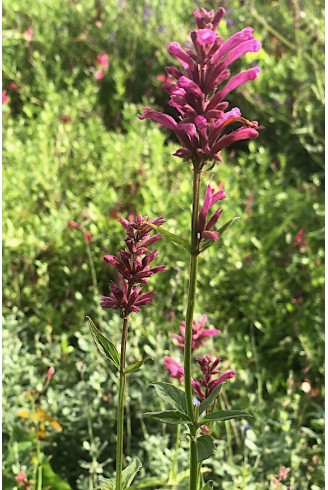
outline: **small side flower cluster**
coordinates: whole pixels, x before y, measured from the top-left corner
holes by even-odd
[[[215,336],[221,334],[220,330],[216,329],[206,329],[205,327],[207,320],[207,315],[203,314],[199,322],[195,320],[193,321],[192,332],[192,351],[194,351],[203,345],[206,339],[211,336]],[[180,331],[181,335],[173,334],[171,338],[178,340],[178,346],[182,349],[184,349],[185,343],[185,328],[186,326],[185,321],[182,321],[180,325]]]
[[[131,313],[140,311],[140,306],[151,304],[155,292],[151,291],[146,293],[142,293],[142,284],[147,284],[150,277],[154,274],[166,270],[164,265],[150,267],[151,262],[158,256],[158,251],[149,251],[148,247],[161,239],[161,235],[157,234],[150,237],[150,233],[153,229],[148,223],[159,226],[164,223],[164,218],[150,219],[149,221],[147,216],[143,217],[138,214],[135,221],[130,221],[123,219],[118,220],[125,229],[127,238],[125,239],[126,247],[124,250],[120,250],[117,258],[113,255],[108,255],[104,256],[104,260],[109,264],[114,266],[119,274],[119,281],[110,283],[110,295],[101,297],[101,307],[107,308],[119,309],[124,317]]]
[[[258,137],[260,127],[257,121],[249,121],[242,116],[238,107],[226,112],[229,104],[225,99],[228,94],[245,83],[256,79],[260,70],[257,66],[235,75],[222,87],[217,88],[231,76],[228,67],[235,61],[249,52],[257,52],[261,47],[261,43],[253,37],[253,28],[247,27],[233,35],[226,41],[215,32],[226,11],[221,7],[216,11],[206,11],[203,7],[194,12],[197,29],[191,32],[192,49],[183,50],[178,42],[173,42],[168,45],[168,52],[178,60],[183,68],[170,67],[166,68],[168,75],[173,78],[174,82],[166,80],[163,85],[163,89],[169,93],[170,97],[169,105],[175,108],[179,114],[178,121],[167,114],[145,107],[140,119],[148,118],[174,132],[182,146],[173,155],[192,162],[195,168],[201,169],[206,163],[214,160],[222,161],[219,152],[226,147],[237,141]],[[239,122],[240,127],[226,134],[226,128]]]
[[[227,372],[221,375],[215,379],[211,379],[220,372],[217,368],[221,361],[220,356],[215,359],[208,355],[204,355],[206,356],[198,357],[196,360],[202,372],[203,376],[196,381],[192,380],[192,384],[194,388],[198,400],[202,401],[208,397],[218,385],[235,376],[235,371],[233,370]]]
[[[21,470],[15,478],[16,481],[23,489],[28,490],[29,486],[29,483],[25,471]]]
[[[234,370],[229,371],[213,379],[219,372],[217,368],[221,361],[220,356],[215,359],[208,355],[197,357],[196,361],[202,372],[203,376],[197,380],[192,379],[192,383],[197,400],[195,404],[198,404],[209,396],[216,387],[236,375]],[[221,334],[220,330],[211,328],[206,329],[207,316],[203,314],[199,322],[193,320],[192,335],[192,352],[204,345],[205,339]],[[184,379],[184,368],[174,359],[168,356],[164,356],[164,367],[168,370],[171,377],[178,379],[181,383]],[[185,323],[183,320],[180,325],[180,331],[181,335],[173,334],[172,338],[178,341],[178,346],[184,350],[185,344]]]
[[[221,209],[218,209],[212,216],[208,221],[207,215],[211,207],[219,201],[224,199],[227,197],[223,189],[217,191],[208,184],[206,190],[204,201],[199,213],[197,231],[199,235],[199,240],[205,239],[212,240],[218,240],[219,236],[219,232],[211,231],[216,224],[223,212]]]

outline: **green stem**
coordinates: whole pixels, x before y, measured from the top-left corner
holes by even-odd
[[[128,317],[124,317],[121,344],[120,372],[119,379],[119,392],[118,405],[117,428],[116,460],[116,490],[122,490],[122,476],[123,454],[124,423],[124,409],[125,387],[126,377],[125,373],[126,353],[126,347],[128,328]]]
[[[189,273],[189,280],[186,317],[185,343],[184,356],[184,367],[185,389],[187,409],[189,415],[194,421],[193,392],[191,381],[192,376],[191,369],[192,345],[192,329],[196,294],[199,245],[199,240],[197,230],[199,207],[200,189],[201,171],[195,168],[193,175],[193,188],[192,211],[191,242]],[[196,434],[196,429],[191,427],[190,450],[190,490],[197,490],[197,448],[195,436]]]

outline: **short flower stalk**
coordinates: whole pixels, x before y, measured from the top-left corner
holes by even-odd
[[[122,218],[118,220],[126,231],[125,249],[119,251],[118,256],[110,255],[105,255],[103,260],[110,265],[114,266],[117,272],[116,282],[111,282],[109,296],[101,296],[101,307],[105,309],[118,309],[123,320],[121,340],[120,355],[111,341],[101,334],[89,318],[89,323],[92,334],[98,347],[108,360],[113,362],[117,369],[119,378],[118,387],[117,426],[116,457],[116,477],[113,483],[115,490],[121,490],[123,483],[123,462],[124,424],[126,376],[141,367],[145,360],[140,361],[130,367],[126,367],[126,354],[130,314],[140,312],[140,307],[151,304],[155,291],[143,293],[141,288],[148,283],[148,279],[154,274],[165,270],[165,266],[161,265],[153,267],[149,266],[158,255],[158,251],[150,251],[148,247],[152,245],[162,238],[159,234],[150,235],[153,229],[150,225],[161,226],[164,222],[164,218],[149,219],[138,214],[135,221]]]

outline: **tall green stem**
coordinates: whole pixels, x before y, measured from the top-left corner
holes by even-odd
[[[126,347],[128,328],[128,317],[124,317],[121,344],[120,372],[119,379],[119,392],[118,405],[117,428],[116,460],[116,490],[122,490],[122,476],[123,454],[124,423],[124,407],[125,389],[126,377],[125,373],[126,353]]]
[[[192,212],[191,229],[191,246],[190,253],[189,280],[187,304],[185,338],[184,361],[184,367],[185,389],[187,408],[189,416],[194,420],[193,393],[191,381],[192,376],[191,369],[192,345],[192,329],[196,294],[199,245],[199,240],[197,232],[197,226],[199,210],[200,188],[201,171],[194,168],[193,181]],[[197,448],[195,436],[197,431],[192,427],[190,441],[190,490],[197,490]]]

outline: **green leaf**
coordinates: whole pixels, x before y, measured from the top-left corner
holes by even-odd
[[[172,242],[182,247],[189,252],[190,252],[190,245],[188,241],[176,235],[171,233],[159,226],[157,226],[149,222],[147,222],[147,224],[160,234],[167,238]]]
[[[140,470],[142,466],[141,462],[138,458],[134,458],[130,464],[123,470],[122,475],[122,486],[124,490],[128,488],[132,482],[136,475]]]
[[[162,478],[158,477],[149,477],[133,484],[130,488],[132,490],[142,489],[146,488],[146,489],[150,488],[161,487],[166,486],[167,482],[167,479],[163,480]]]
[[[115,490],[115,480],[114,478],[106,479],[100,476],[98,486],[97,485],[97,490]]]
[[[199,415],[201,415],[217,398],[220,392],[223,385],[224,384],[219,384],[219,385],[215,387],[215,388],[209,396],[201,402],[198,409],[199,411]]]
[[[154,360],[152,357],[148,356],[143,359],[144,360],[138,361],[129,366],[124,370],[125,374],[128,374],[137,371],[143,364],[149,360]]]
[[[189,424],[193,423],[189,416],[184,413],[181,412],[176,410],[165,410],[167,411],[150,412],[144,413],[143,416],[146,417],[150,417],[154,419],[158,420],[164,423],[171,424]]]
[[[240,217],[234,217],[217,230],[219,234],[220,237],[222,237],[223,233],[236,221],[242,218]],[[217,241],[211,240],[206,240],[201,243],[200,253],[201,252],[202,252],[210,247],[216,243],[217,243]],[[222,241],[221,244],[222,246]]]
[[[205,435],[198,437],[196,443],[197,443],[198,461],[199,462],[209,458],[213,455],[215,448],[214,442],[212,437],[209,435]]]
[[[129,488],[133,480],[140,469],[141,469],[142,465],[139,459],[135,458],[122,472],[122,490],[125,490]],[[103,478],[99,478],[98,490],[115,490],[116,486],[116,479],[114,478],[107,479]]]
[[[207,482],[202,488],[202,490],[213,490],[213,482],[211,481]]]
[[[170,405],[175,409],[187,415],[187,409],[186,404],[185,395],[184,391],[167,382],[158,382],[151,385],[155,388],[157,395]]]
[[[42,466],[42,487],[45,488],[51,488],[61,490],[71,490],[71,486],[65,481],[57,474],[54,472],[49,462],[48,462]]]
[[[114,344],[105,336],[99,331],[93,322],[91,318],[87,316],[88,321],[90,330],[94,341],[99,352],[102,356],[113,362],[117,369],[121,368],[120,367],[120,358],[117,350]]]
[[[238,410],[220,410],[206,415],[202,420],[202,424],[211,421],[221,421],[242,417],[251,417],[253,416],[249,413],[244,411]]]

